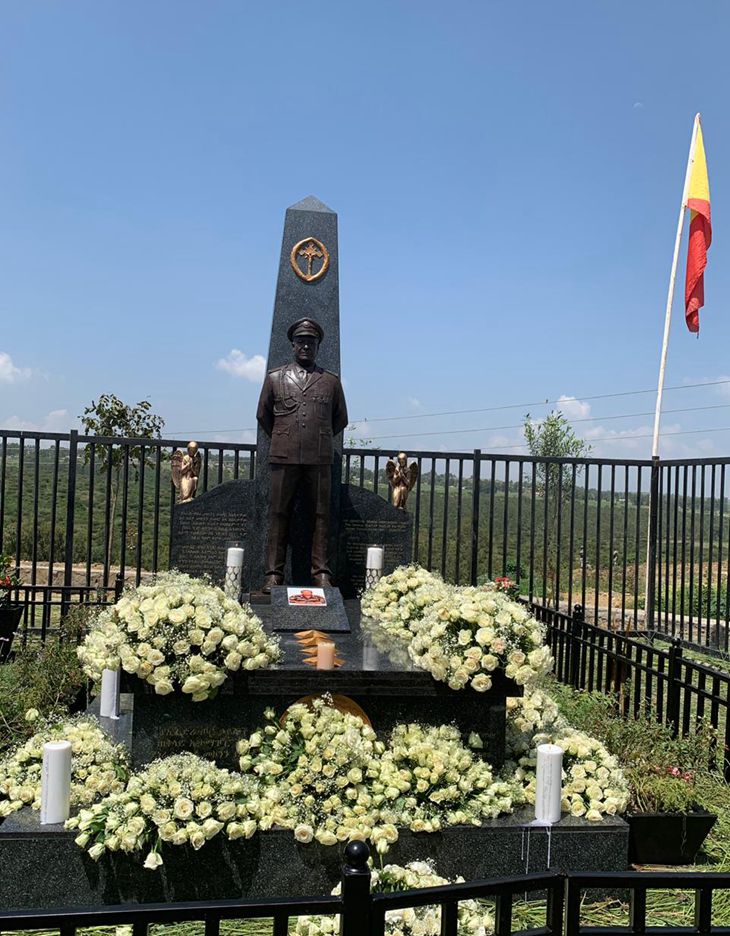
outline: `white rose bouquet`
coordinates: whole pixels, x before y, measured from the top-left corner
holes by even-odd
[[[376,585],[366,591],[361,600],[362,615],[375,621],[381,627],[394,637],[406,641],[410,640],[412,627],[420,620],[428,607],[445,594],[447,587],[439,576],[416,565],[400,566],[390,575],[382,577]]]
[[[164,862],[159,850],[162,843],[177,845],[189,844],[196,850],[221,832],[229,839],[250,838],[258,828],[255,813],[257,802],[255,783],[188,752],[155,761],[131,778],[123,791],[114,793],[67,821],[67,828],[78,830],[77,844],[86,849],[95,861],[106,851],[130,853],[149,850],[143,866],[153,871]]]
[[[572,815],[599,822],[606,814],[611,815],[622,812],[628,804],[628,785],[616,758],[610,754],[600,741],[570,726],[560,713],[555,702],[542,689],[526,693],[522,699],[509,699],[507,713],[507,758],[516,764],[515,779],[522,785],[527,802],[535,803],[537,746],[543,743],[553,743],[564,749],[563,766],[563,790],[562,809]]]
[[[537,747],[541,743],[557,744],[564,750],[563,773],[562,809],[573,816],[600,822],[605,814],[612,815],[624,811],[628,802],[628,787],[623,773],[616,758],[608,752],[601,742],[576,729],[565,726],[560,730],[534,736],[532,749],[520,758],[516,778],[523,783],[526,800],[530,803],[535,802]]]
[[[479,824],[484,820],[511,811],[515,802],[523,802],[519,789],[513,782],[495,781],[490,765],[464,745],[459,730],[452,726],[426,727],[416,724],[400,724],[394,728],[380,766],[379,778],[372,785],[374,803],[379,810],[382,825],[374,830],[372,838],[379,852],[384,852],[397,837],[397,826],[405,826],[416,832],[432,832],[453,824]]]
[[[415,628],[415,634],[408,649],[415,663],[456,690],[469,686],[479,692],[490,690],[492,683],[492,672],[499,668],[519,685],[527,686],[535,683],[538,678],[552,669],[553,661],[549,648],[544,641],[544,628],[525,608],[500,592],[474,588],[452,588],[437,602],[429,607]]]
[[[550,733],[554,730],[561,730],[568,725],[560,714],[557,704],[544,690],[538,688],[531,690],[526,690],[523,696],[518,698],[507,698],[506,703],[507,712],[506,729],[506,747],[507,759],[515,761],[522,755],[534,747],[533,739],[536,734]]]
[[[100,681],[103,668],[113,669],[122,668],[151,684],[157,694],[166,695],[178,687],[196,702],[210,698],[230,673],[239,669],[252,670],[269,666],[281,657],[278,642],[264,633],[261,621],[250,609],[225,596],[222,590],[202,580],[177,572],[168,572],[158,576],[153,584],[145,584],[129,591],[111,608],[103,610],[96,619],[78,652],[85,671],[94,681]]]
[[[43,745],[50,741],[68,740],[72,746],[71,805],[73,809],[89,805],[104,796],[124,788],[128,775],[128,758],[123,746],[113,744],[93,717],[82,716],[62,721],[48,723],[29,739],[0,759],[0,817],[4,817],[26,805],[40,810],[43,751]]]
[[[322,844],[331,845],[352,839],[368,839],[378,818],[372,806],[371,784],[378,771],[385,745],[377,740],[373,730],[354,715],[336,710],[327,696],[314,700],[311,708],[301,703],[290,707],[283,726],[279,725],[273,710],[266,710],[268,725],[237,744],[242,773],[257,776],[262,784],[261,829],[269,828],[274,824],[292,829],[297,840],[305,844],[315,839]]]
[[[374,868],[371,873],[371,891],[375,893],[390,893],[413,889],[446,885],[452,882],[438,875],[430,862],[416,861],[403,866],[389,864],[380,869]],[[385,936],[441,936],[441,908],[433,905],[387,912],[385,919]],[[494,918],[483,905],[473,900],[459,901],[458,910],[458,936],[485,936],[494,932]],[[340,916],[299,916],[296,921],[294,931],[297,936],[337,936],[340,931]],[[333,890],[333,894],[340,894],[340,884]],[[461,882],[464,878],[457,878],[456,883]]]

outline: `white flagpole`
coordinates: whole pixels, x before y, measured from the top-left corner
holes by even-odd
[[[686,210],[687,194],[695,153],[698,130],[700,123],[700,114],[696,114],[694,123],[678,222],[668,292],[665,314],[665,321],[659,373],[652,447],[652,457],[657,457],[659,453],[659,438],[662,403],[671,319],[679,252]]]
[[[701,117],[699,113],[695,115],[679,215],[665,312],[665,320],[659,372],[652,446],[652,459],[659,456],[659,444],[661,413],[672,310],[679,253],[687,204],[688,187],[695,154],[697,136]],[[650,580],[652,571],[650,567],[651,543],[651,512],[647,534],[647,546],[645,588],[645,626],[652,611],[647,604],[654,598],[650,594]]]

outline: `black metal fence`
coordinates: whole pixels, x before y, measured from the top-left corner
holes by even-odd
[[[414,560],[462,585],[505,576],[519,582],[520,593],[544,606],[567,610],[578,601],[591,621],[621,628],[649,627],[711,649],[729,652],[730,584],[730,480],[726,477],[730,458],[685,461],[535,458],[474,452],[419,451],[412,455],[420,470],[407,507],[413,519]],[[31,597],[24,625],[43,631],[57,622],[56,608],[95,594],[106,601],[118,573],[133,582],[168,567],[174,492],[169,458],[186,440],[119,438],[0,430],[0,552],[12,553],[25,584],[34,590],[15,597]],[[199,494],[227,480],[255,477],[256,446],[238,443],[203,442]],[[343,453],[343,481],[389,496],[385,467],[390,451],[350,448]]]
[[[730,674],[686,657],[679,638],[671,638],[666,649],[645,637],[606,629],[585,622],[580,605],[571,616],[533,603],[532,612],[547,625],[547,639],[555,658],[555,674],[560,681],[577,689],[613,694],[622,715],[637,718],[652,718],[672,728],[674,733],[686,737],[710,724],[718,739],[713,751],[713,764],[722,770],[726,781],[730,782]]]
[[[521,934],[535,936],[582,936],[589,933],[620,934],[646,933],[729,934],[730,927],[713,925],[713,894],[730,888],[730,874],[614,872],[580,875],[549,872],[491,881],[482,880],[392,893],[371,893],[371,875],[367,864],[368,848],[360,841],[346,846],[340,896],[139,905],[85,909],[0,911],[0,933],[34,930],[57,931],[60,936],[74,936],[81,928],[117,925],[131,926],[133,936],[147,936],[152,925],[197,922],[204,925],[205,936],[219,936],[223,921],[266,920],[272,936],[287,936],[296,916],[340,916],[340,936],[384,936],[388,913],[409,908],[440,907],[441,936],[458,936],[458,912],[460,902],[478,900],[486,912],[494,913],[494,936]],[[668,890],[694,890],[695,898],[694,926],[678,929],[670,925],[647,928],[647,891]],[[597,891],[627,894],[630,925],[603,926],[599,929],[585,925],[581,913],[586,896]],[[541,898],[532,905],[528,923],[518,920],[529,898]],[[543,918],[535,925],[536,912]]]

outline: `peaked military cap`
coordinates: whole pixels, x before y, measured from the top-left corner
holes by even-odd
[[[288,338],[291,342],[296,335],[308,335],[317,337],[321,344],[324,337],[324,332],[321,326],[313,319],[305,317],[298,320],[291,325],[287,332]]]

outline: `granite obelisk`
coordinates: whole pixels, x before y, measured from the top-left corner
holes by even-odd
[[[314,197],[309,196],[286,210],[267,366],[267,371],[292,361],[292,346],[286,335],[289,325],[305,316],[311,316],[322,326],[325,336],[317,357],[317,365],[340,376],[339,292],[337,214]],[[249,550],[251,590],[255,592],[261,587],[264,575],[264,550],[268,525],[268,512],[270,485],[269,453],[270,439],[259,427],[257,438],[255,489],[255,516]],[[290,529],[290,557],[287,580],[290,584],[308,584],[310,580],[310,532],[306,529],[302,512],[296,507]],[[335,456],[333,465],[330,534],[330,552],[334,565],[340,508],[342,435],[334,439]]]

